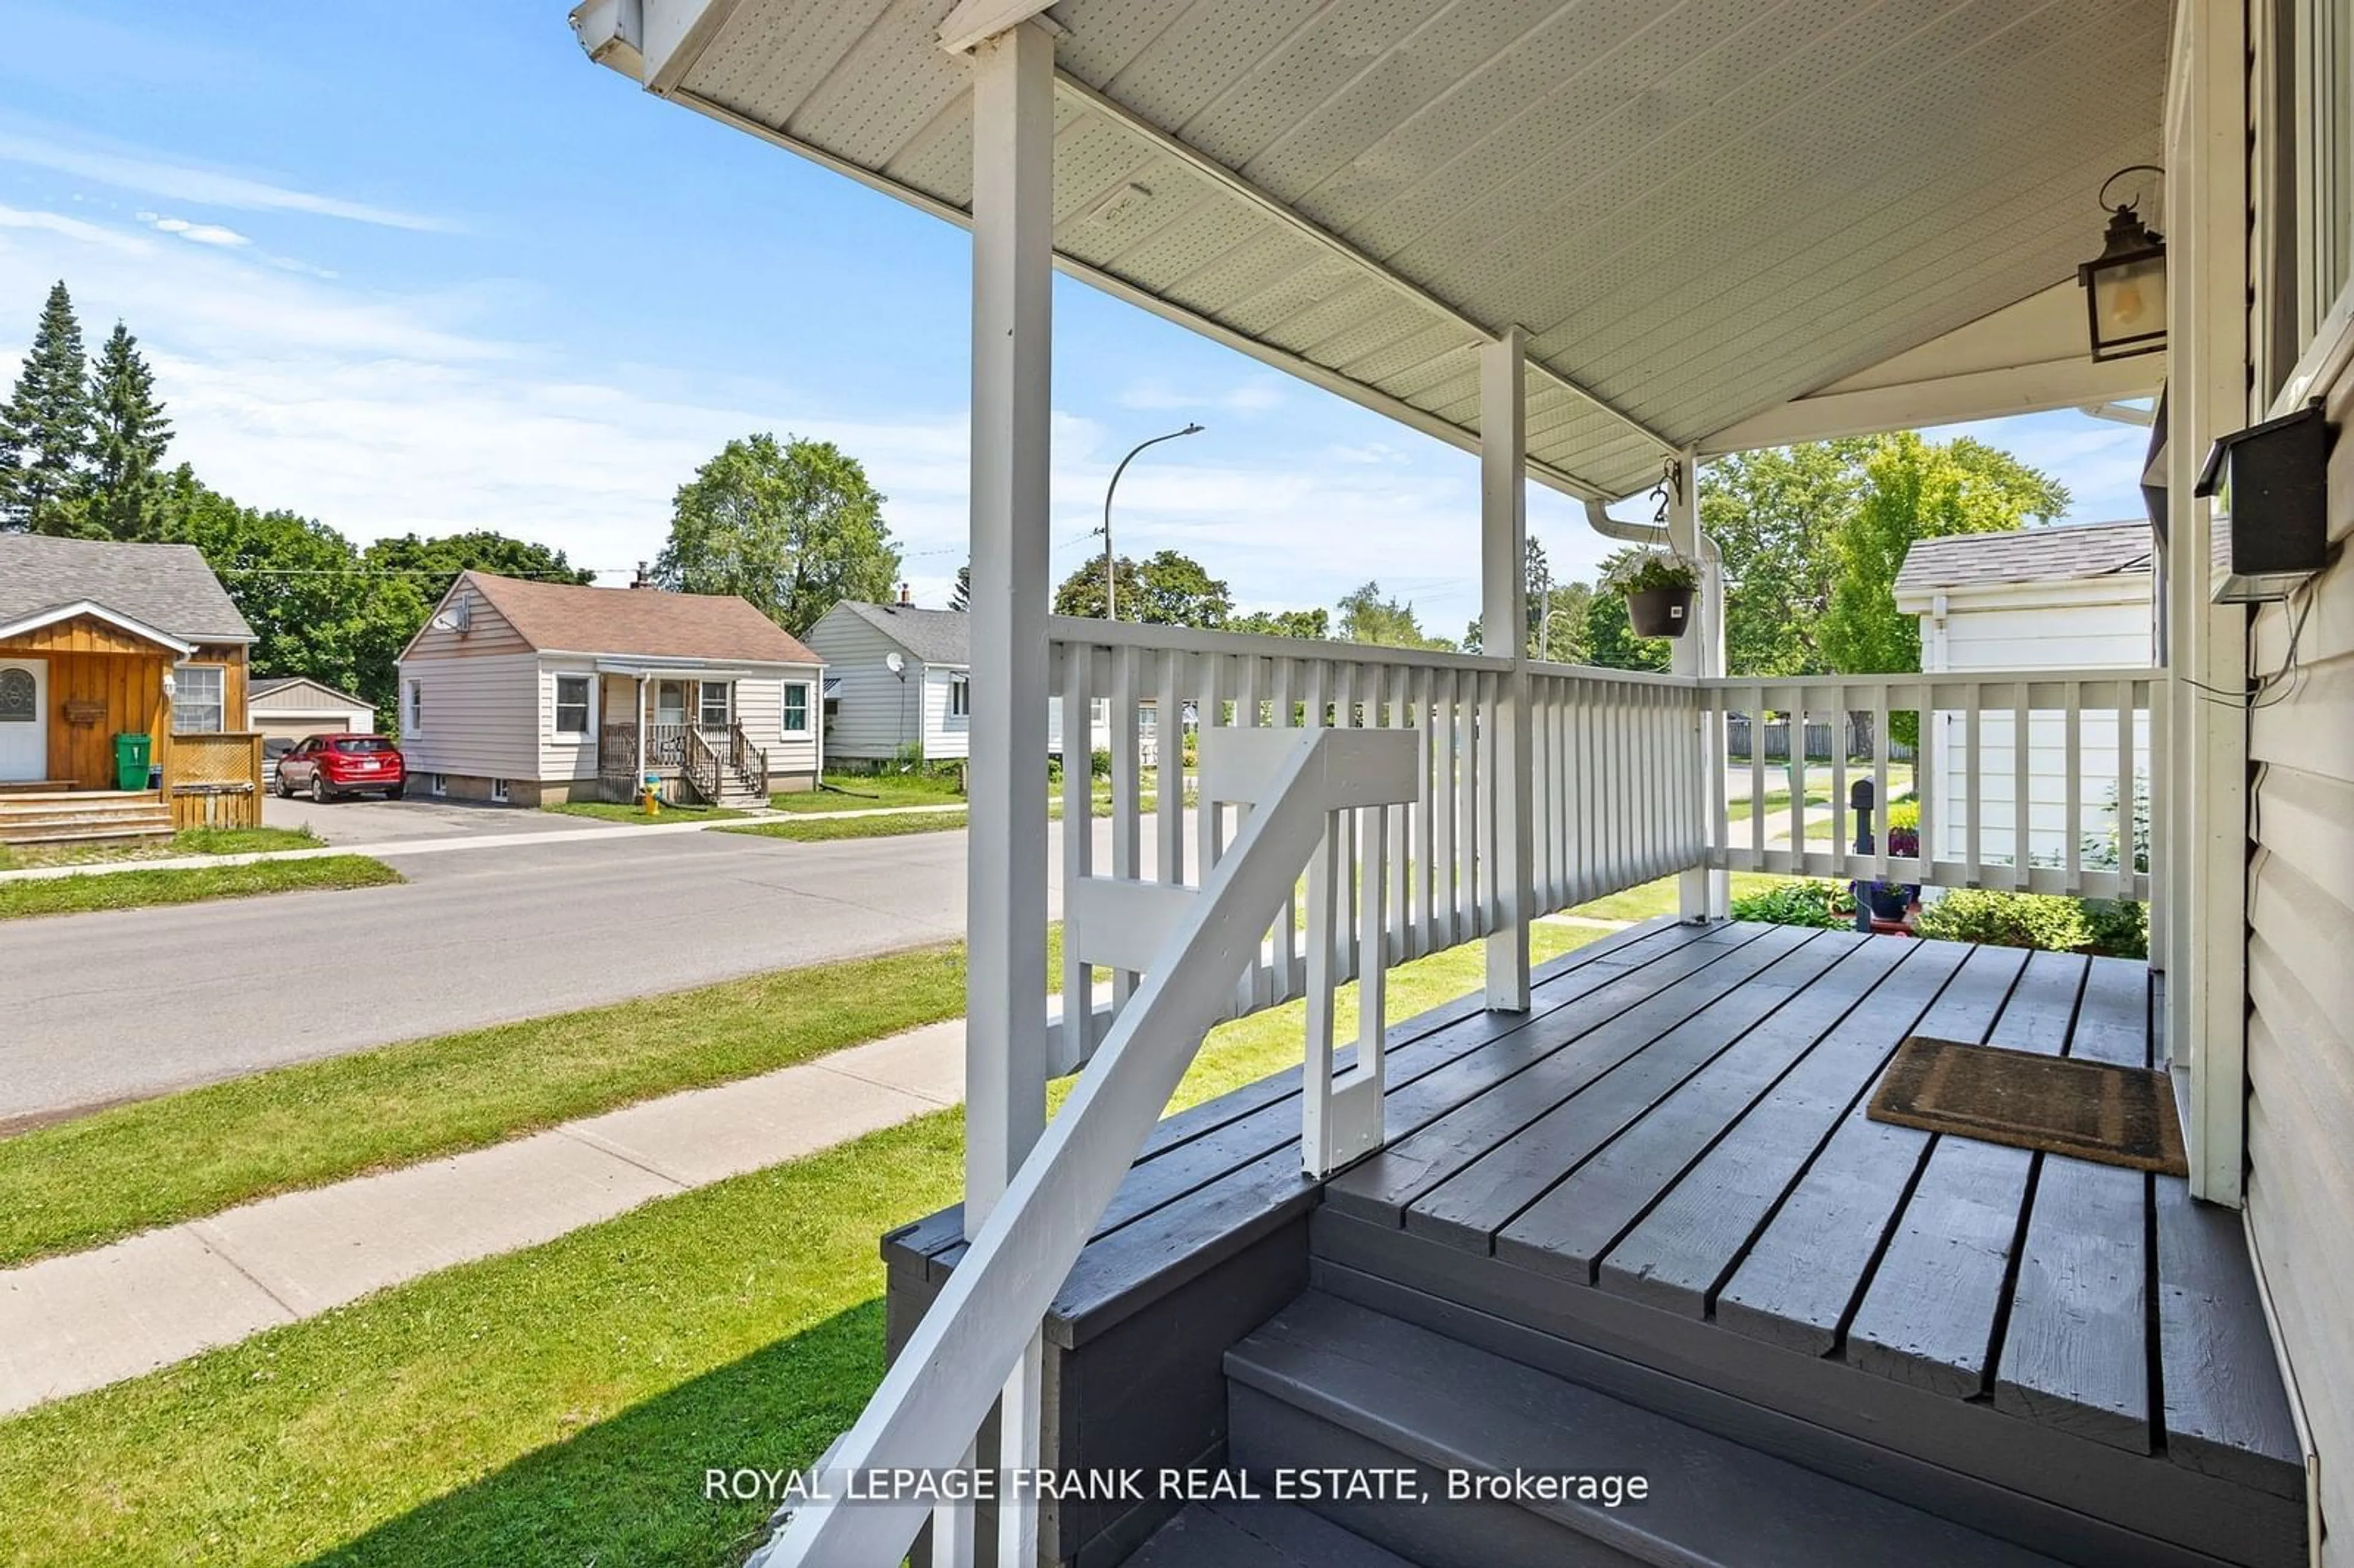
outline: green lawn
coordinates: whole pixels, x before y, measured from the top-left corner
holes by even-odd
[[[964,806],[965,800],[953,779],[927,774],[893,774],[862,775],[830,772],[823,777],[824,789],[773,795],[770,803],[776,810],[797,814],[859,810],[877,810],[913,806]]]
[[[642,824],[659,821],[708,821],[739,818],[747,814],[739,810],[692,804],[663,804],[657,814],[649,814],[635,803],[592,801],[569,801],[541,806],[544,811],[627,823]]]
[[[700,1487],[705,1467],[807,1465],[854,1414],[882,1373],[879,1233],[954,1200],[960,1181],[960,1122],[941,1111],[804,1160],[657,1202],[539,1247],[448,1270],[133,1381],[0,1421],[0,1493],[12,1500],[0,1561],[26,1566],[148,1561],[279,1568],[451,1568],[490,1563],[727,1567],[741,1561],[768,1510],[758,1502],[705,1502]],[[1297,1004],[1218,1029],[1172,1104],[1177,1109],[1299,1060]],[[1389,1014],[1405,1017],[1478,984],[1481,952],[1475,943],[1393,972]],[[1596,933],[1539,927],[1540,957],[1593,939]]]
[[[1653,882],[1627,889],[1564,912],[1572,915],[1596,919],[1639,921],[1680,913],[1679,876],[1672,874]],[[1732,896],[1735,898],[1772,889],[1790,879],[1764,874],[1733,873],[1731,879]]]
[[[254,1198],[470,1149],[662,1093],[746,1077],[867,1039],[961,1014],[965,998],[961,947],[936,947],[759,976],[687,991],[408,1043],[288,1067],[96,1113],[0,1141],[0,1267],[215,1212]]]
[[[0,919],[132,908],[297,891],[357,888],[400,883],[406,879],[380,861],[356,854],[210,867],[120,871],[0,884]]]
[[[210,828],[185,829],[165,838],[128,843],[0,844],[0,870],[72,864],[97,864],[198,854],[234,854],[323,847],[325,842],[308,828],[290,829],[255,827],[232,829]]]
[[[856,838],[907,835],[964,831],[966,822],[962,812],[942,811],[912,811],[875,816],[743,823],[714,830],[718,832],[809,842]]]

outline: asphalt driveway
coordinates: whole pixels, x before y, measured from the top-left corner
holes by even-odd
[[[962,936],[966,834],[957,832],[808,844],[719,832],[640,836],[617,829],[610,840],[489,846],[398,858],[408,885],[0,923],[0,1125],[368,1046]],[[509,832],[529,818],[578,830],[582,821],[547,813],[482,812]]]
[[[598,819],[533,810],[441,800],[412,795],[393,802],[375,797],[353,797],[318,804],[302,797],[287,800],[266,796],[262,819],[266,826],[293,829],[308,826],[332,845],[358,845],[425,838],[440,839],[577,830],[599,825]]]

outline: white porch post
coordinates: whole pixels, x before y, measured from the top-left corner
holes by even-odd
[[[1667,525],[1671,548],[1700,569],[1701,582],[1695,603],[1698,622],[1671,645],[1671,673],[1691,678],[1725,673],[1723,571],[1714,549],[1706,546],[1700,531],[1696,452],[1687,448],[1675,458],[1675,482],[1670,490]],[[1724,918],[1729,913],[1729,873],[1695,867],[1679,874],[1680,908],[1683,919]],[[1694,738],[1703,773],[1703,801],[1713,797],[1707,792],[1722,787],[1721,737],[1702,733],[1695,726]],[[1705,770],[1713,768],[1721,777],[1707,780]]]
[[[633,800],[641,799],[643,795],[646,758],[646,714],[647,677],[642,673],[635,678],[635,710],[633,715],[633,728],[635,738],[635,768],[631,780],[630,794]]]
[[[968,895],[966,1231],[974,1234],[1045,1123],[1046,749],[1053,67],[1052,37],[1028,22],[984,42],[975,50],[971,460],[970,731]]]
[[[2241,705],[2210,700],[2191,683],[2231,693],[2245,683],[2246,611],[2209,602],[2208,504],[2190,494],[2211,440],[2248,423],[2244,120],[2246,26],[2240,7],[2184,5],[2177,12],[2177,46],[2190,52],[2168,108],[2168,757],[2152,758],[2170,768],[2164,862],[2157,864],[2158,895],[2169,903],[2163,924],[2168,1060],[2190,1075],[2188,1141],[2190,1191],[2199,1197],[2234,1207],[2243,1202],[2248,716]],[[2132,801],[2120,800],[2121,843],[2129,855]]]
[[[1532,747],[1528,713],[1525,482],[1525,337],[1516,325],[1480,350],[1482,641],[1488,654],[1511,658],[1497,716],[1494,841],[1499,860],[1494,881],[1500,917],[1486,940],[1486,1003],[1490,1010],[1525,1012],[1530,1004],[1529,921],[1533,906]]]
[[[971,555],[967,938],[968,973],[965,1231],[974,1236],[1044,1129],[1049,1049],[1045,1013],[1047,655],[1054,77],[1053,37],[1027,20],[980,43],[973,52]],[[1036,1331],[1001,1395],[998,1469],[1034,1469],[1039,1462],[1043,1348]],[[1012,1565],[1035,1561],[1036,1508],[1010,1502],[999,1511],[998,1562]],[[970,1511],[953,1507],[936,1519],[935,1563],[970,1562]]]

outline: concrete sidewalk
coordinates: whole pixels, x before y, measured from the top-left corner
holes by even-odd
[[[448,835],[245,853],[186,855],[33,867],[0,872],[0,883],[142,871],[190,869],[357,854],[377,858],[672,835],[780,821],[820,821],[923,814],[961,817],[967,809],[960,804],[820,812],[751,811],[728,819],[666,823],[615,823],[584,828],[462,837]]]
[[[93,1249],[0,1271],[0,1415],[120,1381],[455,1264],[537,1245],[659,1198],[790,1160],[962,1100],[964,1021],[956,1018],[735,1083],[663,1097],[469,1153],[265,1200]]]

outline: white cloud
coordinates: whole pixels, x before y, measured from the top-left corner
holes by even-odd
[[[252,243],[248,237],[224,226],[194,223],[181,218],[142,214],[141,217],[160,232],[175,236],[194,243],[227,248],[245,247]]]
[[[180,202],[247,210],[289,211],[404,229],[434,230],[451,227],[445,220],[292,187],[253,177],[196,166],[141,153],[111,152],[15,132],[0,132],[0,161],[14,162]]]

